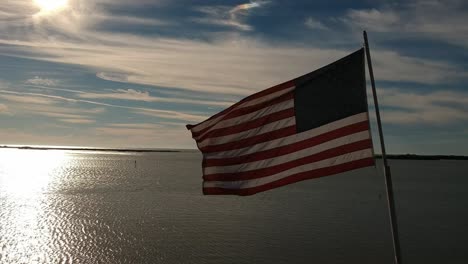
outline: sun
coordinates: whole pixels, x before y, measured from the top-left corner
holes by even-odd
[[[33,0],[36,5],[40,7],[42,13],[43,12],[47,12],[56,11],[64,8],[67,7],[68,1],[69,0]]]

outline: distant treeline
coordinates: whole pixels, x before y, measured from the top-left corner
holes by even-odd
[[[410,160],[468,160],[468,156],[452,155],[426,155],[406,154],[387,154],[387,158],[389,159]],[[374,156],[377,158],[382,158],[382,155],[378,154]]]
[[[0,146],[0,148],[24,149],[27,150],[55,150],[76,151],[96,151],[117,152],[180,152],[184,150],[157,149],[124,149],[102,148],[89,148],[67,147],[42,147],[20,146]]]

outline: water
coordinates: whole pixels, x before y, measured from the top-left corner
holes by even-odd
[[[307,181],[248,197],[224,196],[202,196],[201,191],[201,155],[197,152],[165,153],[112,153],[2,149],[0,153],[0,263],[392,263],[392,249],[387,216],[383,178],[373,168]],[[396,161],[391,161],[400,228],[403,259],[407,263],[468,263],[468,220],[467,161]]]

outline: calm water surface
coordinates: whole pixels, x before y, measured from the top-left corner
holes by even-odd
[[[386,207],[383,177],[373,168],[302,182],[250,197],[222,196],[202,196],[201,191],[201,155],[197,152],[165,153],[112,153],[2,149],[0,153],[0,263],[392,263],[392,251]],[[398,161],[391,161],[394,181],[404,263],[468,263],[468,161]]]

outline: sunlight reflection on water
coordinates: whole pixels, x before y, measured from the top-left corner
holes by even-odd
[[[62,166],[71,159],[64,151],[53,151],[35,150],[27,151],[14,149],[12,150],[4,151],[0,152],[0,189],[3,193],[11,195],[27,197],[38,195],[42,192],[46,191],[48,185],[53,175],[54,170]]]
[[[28,151],[12,149],[0,151],[0,204],[2,207],[0,211],[0,218],[2,221],[0,228],[0,262],[5,263],[42,263],[47,262],[44,246],[48,245],[52,241],[48,241],[50,228],[44,220],[47,198],[45,194],[50,183],[54,178],[54,171],[71,160],[64,151],[52,151],[34,150]]]
[[[120,224],[121,215],[116,214],[117,210],[108,210],[108,203],[104,199],[109,196],[116,203],[128,189],[132,192],[142,188],[128,180],[139,174],[149,175],[147,169],[140,168],[136,171],[135,160],[140,154],[130,153],[78,151],[0,149],[0,263],[95,263],[133,263],[125,256],[121,256],[124,247],[133,244],[136,237],[121,232],[115,225]]]

